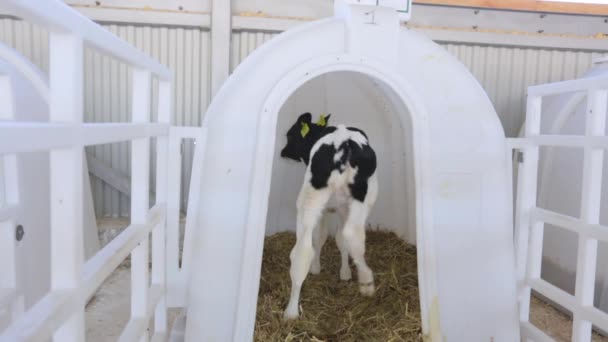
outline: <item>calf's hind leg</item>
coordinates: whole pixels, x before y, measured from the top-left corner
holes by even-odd
[[[327,239],[328,235],[328,223],[329,217],[328,213],[324,212],[317,226],[314,230],[313,235],[313,239],[314,255],[310,270],[310,274],[319,274],[321,269],[320,258],[321,251]]]
[[[337,228],[335,237],[337,246],[340,252],[341,256],[340,279],[346,281],[352,279],[351,269],[349,263],[349,259],[348,248],[344,236],[344,225],[346,221],[348,214],[348,207],[345,205],[340,205],[338,208],[339,216],[341,221]]]
[[[322,212],[331,195],[330,191],[326,188],[318,190],[313,188],[307,181],[303,186],[298,197],[297,204],[297,220],[296,243],[290,254],[291,267],[290,265],[291,291],[290,299],[283,316],[285,320],[296,319],[299,315],[299,298],[302,284],[309,272],[314,255],[313,241],[313,232],[322,214]]]
[[[363,295],[370,296],[375,292],[373,273],[367,264],[364,257],[365,251],[365,224],[370,212],[376,201],[378,193],[378,187],[377,178],[374,173],[368,180],[364,188],[365,192],[360,191],[354,195],[352,200],[349,205],[348,217],[344,227],[343,235],[347,245],[349,254],[350,254],[357,268],[360,291]]]
[[[360,291],[363,295],[372,296],[375,290],[373,273],[367,264],[364,257],[365,251],[365,222],[368,215],[367,207],[359,201],[353,200],[351,203],[348,218],[344,226],[343,232],[343,236],[350,254],[357,269]]]

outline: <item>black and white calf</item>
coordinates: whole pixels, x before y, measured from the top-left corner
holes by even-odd
[[[315,273],[320,272],[319,254],[327,235],[326,226],[319,223],[328,203],[333,196],[343,224],[336,232],[336,241],[341,253],[342,259],[340,278],[346,280],[351,279],[348,256],[352,257],[357,269],[361,294],[369,296],[374,293],[374,280],[372,271],[367,265],[364,257],[365,249],[365,226],[368,215],[376,201],[378,193],[378,185],[376,171],[376,154],[369,144],[366,134],[359,129],[340,125],[336,127],[327,126],[327,119],[322,116],[318,123],[312,123],[312,117],[309,112],[301,115],[287,133],[287,143],[281,152],[282,157],[304,162],[307,168],[302,186],[297,199],[297,241],[290,254],[291,267],[290,274],[292,284],[290,300],[284,313],[284,319],[296,319],[299,315],[299,297],[302,284],[308,272]]]

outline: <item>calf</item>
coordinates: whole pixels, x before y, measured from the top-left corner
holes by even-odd
[[[303,183],[297,199],[297,241],[290,254],[291,297],[284,313],[284,319],[296,319],[299,315],[299,297],[302,284],[309,270],[314,274],[320,270],[318,262],[320,250],[327,235],[324,224],[318,229],[317,227],[329,200],[333,196],[337,205],[337,210],[343,222],[343,227],[338,227],[336,241],[342,256],[341,279],[347,280],[351,277],[347,256],[351,256],[357,268],[360,291],[363,295],[371,296],[374,292],[374,282],[372,270],[367,265],[364,257],[365,247],[365,224],[369,213],[377,199],[378,187],[376,172],[376,154],[370,146],[366,134],[359,129],[340,125],[336,127],[327,126],[327,118],[321,116],[319,122],[313,124],[311,113],[305,113],[300,116],[287,133],[287,143],[281,152],[281,157],[295,160],[307,164]]]

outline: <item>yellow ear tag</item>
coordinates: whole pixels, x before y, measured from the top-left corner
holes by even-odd
[[[318,122],[317,121],[317,125],[322,127],[326,126],[327,122],[326,123],[326,118],[324,114],[321,114],[321,115]]]
[[[310,129],[309,125],[306,123],[302,123],[301,135],[303,138],[309,133]]]

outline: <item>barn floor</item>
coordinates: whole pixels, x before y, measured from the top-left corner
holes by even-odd
[[[85,323],[86,325],[86,341],[99,342],[113,342],[117,341],[122,331],[128,322],[130,314],[130,260],[128,257],[105,281],[88,303],[86,309]],[[129,224],[129,219],[125,218],[113,218],[107,217],[97,221],[98,226],[99,236],[101,246],[104,246],[124,230]],[[168,317],[169,322],[173,322],[178,315],[180,310],[169,310]],[[153,327],[153,322],[152,320],[149,327]]]
[[[559,342],[566,342],[571,341],[572,319],[570,317],[546,303],[535,297],[533,297],[531,303],[531,312],[530,321],[536,326],[545,332]],[[592,342],[608,342],[608,337],[600,335],[594,332],[592,336]]]
[[[266,239],[255,336],[255,341],[421,341],[419,327],[419,307],[417,298],[415,248],[404,243],[393,234],[372,232],[368,236],[368,261],[376,276],[377,291],[374,297],[364,298],[359,295],[355,282],[341,282],[338,277],[339,255],[333,239],[329,238],[323,250],[320,275],[309,275],[302,291],[301,304],[303,311],[301,320],[286,324],[281,321],[282,312],[289,296],[288,255],[295,238],[292,234],[276,234]],[[128,259],[107,279],[88,304],[86,310],[86,340],[94,342],[116,341],[128,320],[130,311],[130,270]],[[570,341],[572,322],[569,317],[538,299],[532,298],[531,321],[558,341]],[[98,222],[102,246],[120,233],[129,222],[126,218],[102,218]],[[608,342],[608,338],[594,333],[593,342]],[[170,323],[178,315],[177,309],[169,313]],[[402,249],[401,256],[394,256],[395,248]],[[355,267],[352,275],[356,277]]]
[[[289,261],[289,253],[295,242],[295,235],[291,233],[281,233],[268,237],[265,242],[262,275],[258,300],[255,341],[287,341],[291,340],[336,341],[421,341],[420,312],[417,282],[416,249],[408,245],[392,233],[374,232],[367,233],[366,242],[366,259],[375,276],[376,292],[373,297],[363,297],[359,292],[356,280],[356,268],[351,267],[354,281],[339,281],[340,255],[333,239],[328,239],[321,253],[321,273],[317,275],[309,275],[303,285],[300,304],[303,310],[300,319],[287,323],[282,322],[282,313],[290,294]]]

